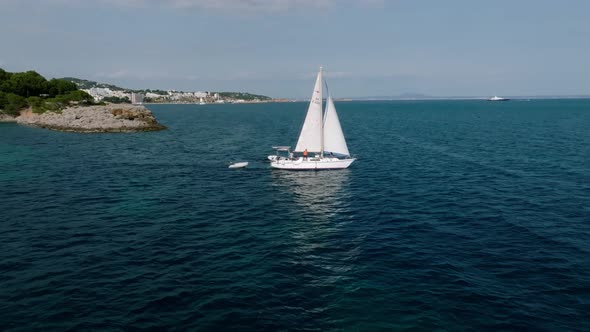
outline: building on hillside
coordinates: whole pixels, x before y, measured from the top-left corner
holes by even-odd
[[[152,99],[158,98],[162,98],[167,97],[167,95],[163,95],[155,93],[149,92],[147,93],[146,93],[145,97],[154,98]]]
[[[144,95],[139,93],[131,93],[131,103],[134,104],[141,104],[143,103]]]
[[[92,87],[94,88],[86,89],[82,89],[82,91],[84,91],[91,95],[95,100],[96,101],[100,101],[107,97],[129,98],[130,96],[129,94],[122,91],[112,90],[108,88],[104,88]]]

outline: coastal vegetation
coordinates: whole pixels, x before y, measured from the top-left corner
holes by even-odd
[[[220,97],[239,100],[239,99],[247,101],[257,100],[266,101],[270,101],[272,98],[262,95],[258,95],[249,93],[237,92],[219,92]]]
[[[74,82],[62,79],[52,79],[48,80],[35,71],[19,72],[8,72],[0,68],[0,122],[14,122],[23,125],[67,132],[94,133],[159,131],[167,128],[156,121],[151,111],[142,106],[130,105],[115,105],[115,103],[129,103],[129,98],[125,97],[109,100],[113,105],[108,105],[103,102],[95,103],[94,98],[85,91],[79,89],[78,85]]]
[[[47,80],[41,75],[34,71],[20,72],[8,72],[0,68],[0,113],[17,116],[22,109],[29,107],[36,113],[42,113],[46,111],[58,111],[72,104],[92,105],[94,102],[93,98],[87,93],[78,89],[78,87],[75,83],[61,79],[55,79]]]
[[[104,97],[102,100],[102,101],[112,103],[118,104],[125,103],[129,104],[132,101],[128,98],[130,97],[120,97],[113,96],[109,97]]]

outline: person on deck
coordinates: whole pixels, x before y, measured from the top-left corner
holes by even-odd
[[[303,153],[304,160],[307,160],[308,154],[308,152],[306,148]]]

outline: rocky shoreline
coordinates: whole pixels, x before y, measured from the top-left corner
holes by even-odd
[[[0,113],[0,123],[5,122],[16,122],[16,118],[12,116],[5,114]]]
[[[133,132],[156,131],[166,129],[163,125],[159,124],[151,112],[143,106],[131,105],[112,104],[104,106],[70,107],[58,112],[47,112],[40,114],[35,113],[30,110],[22,111],[20,115],[12,120],[17,122],[18,124],[60,131],[69,132],[92,133],[127,132]]]

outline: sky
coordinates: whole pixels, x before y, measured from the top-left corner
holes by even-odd
[[[78,77],[135,89],[172,89],[188,91],[238,91],[262,94],[274,97],[305,98],[310,96],[319,65],[324,67],[332,96],[337,97],[395,96],[416,93],[434,96],[590,95],[590,0],[502,0],[490,1],[468,0],[0,0],[0,68],[10,71],[34,70],[47,77]]]

